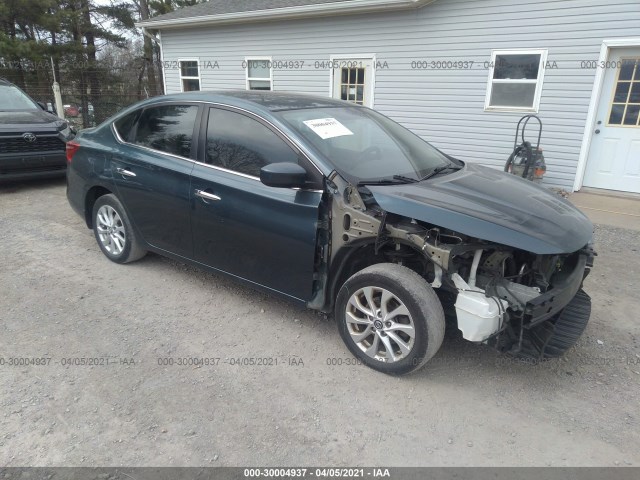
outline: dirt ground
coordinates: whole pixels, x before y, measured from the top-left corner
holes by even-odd
[[[403,378],[387,377],[358,364],[354,366],[332,320],[236,285],[232,281],[153,255],[128,266],[115,265],[102,256],[91,233],[66,202],[64,180],[0,187],[0,466],[283,466],[287,465],[376,466],[611,466],[640,465],[640,232],[597,226],[596,233],[597,263],[585,286],[593,301],[593,316],[582,341],[561,360],[534,366],[507,361],[489,348],[468,343],[451,330],[437,356],[419,373]],[[204,358],[207,365],[178,365],[182,359]]]

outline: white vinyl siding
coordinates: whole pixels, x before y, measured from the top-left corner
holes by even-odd
[[[329,18],[303,19],[162,30],[163,55],[165,62],[196,55],[203,61],[218,61],[220,68],[202,68],[200,72],[202,90],[246,88],[247,73],[242,64],[245,58],[269,56],[274,62],[305,62],[301,68],[273,68],[273,90],[298,92],[328,96],[331,91],[331,71],[316,61],[328,64],[332,55],[356,57],[364,52],[376,55],[374,108],[401,123],[446,152],[463,160],[501,168],[511,152],[516,125],[522,113],[485,110],[488,75],[492,52],[498,50],[547,50],[550,67],[545,69],[538,110],[544,124],[541,146],[548,164],[545,185],[572,189],[596,70],[581,62],[598,59],[602,40],[608,38],[638,37],[640,14],[638,0],[616,0],[606,3],[595,0],[545,0],[534,2],[509,0],[439,0],[421,9],[360,15],[333,16]],[[414,61],[441,62],[474,62],[474,68],[411,68]],[[175,70],[167,70],[167,92],[181,92],[180,79]]]

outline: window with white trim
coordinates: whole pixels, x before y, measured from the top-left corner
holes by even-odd
[[[547,50],[497,50],[492,52],[492,56],[490,64],[489,82],[485,102],[485,110],[492,111],[512,111],[537,112],[539,106],[547,55]]]
[[[194,91],[200,91],[200,77],[198,60],[179,60],[180,72],[180,78],[181,88],[183,92]]]
[[[272,61],[270,57],[254,57],[245,59],[246,67],[246,86],[247,90],[263,90],[267,91],[273,89],[272,70]]]
[[[609,116],[608,125],[638,127],[640,127],[640,58],[622,58],[617,63],[618,70],[616,83]]]

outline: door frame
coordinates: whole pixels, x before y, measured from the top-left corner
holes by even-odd
[[[334,60],[356,60],[360,59],[372,61],[371,76],[371,86],[368,93],[369,93],[371,100],[371,108],[375,108],[375,93],[376,71],[376,54],[339,54],[337,55],[330,55],[330,64],[333,64]],[[335,69],[330,67],[329,72],[330,76],[329,93],[329,98],[334,98],[334,85]]]
[[[574,180],[573,191],[577,191],[582,188],[592,139],[599,105],[602,93],[602,89],[605,77],[605,69],[601,68],[597,68],[590,100],[586,122],[577,166],[576,175]],[[612,48],[631,47],[640,47],[640,37],[632,37],[634,38],[616,39],[607,39],[603,40],[601,47],[598,61],[598,65],[607,61],[610,55]]]

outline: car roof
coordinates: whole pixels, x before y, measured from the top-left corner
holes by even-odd
[[[195,101],[217,103],[244,108],[249,110],[275,112],[279,111],[315,108],[348,107],[361,108],[360,106],[347,102],[326,97],[294,93],[250,90],[230,90],[226,91],[202,91],[171,94],[150,99],[147,104],[175,101]]]

